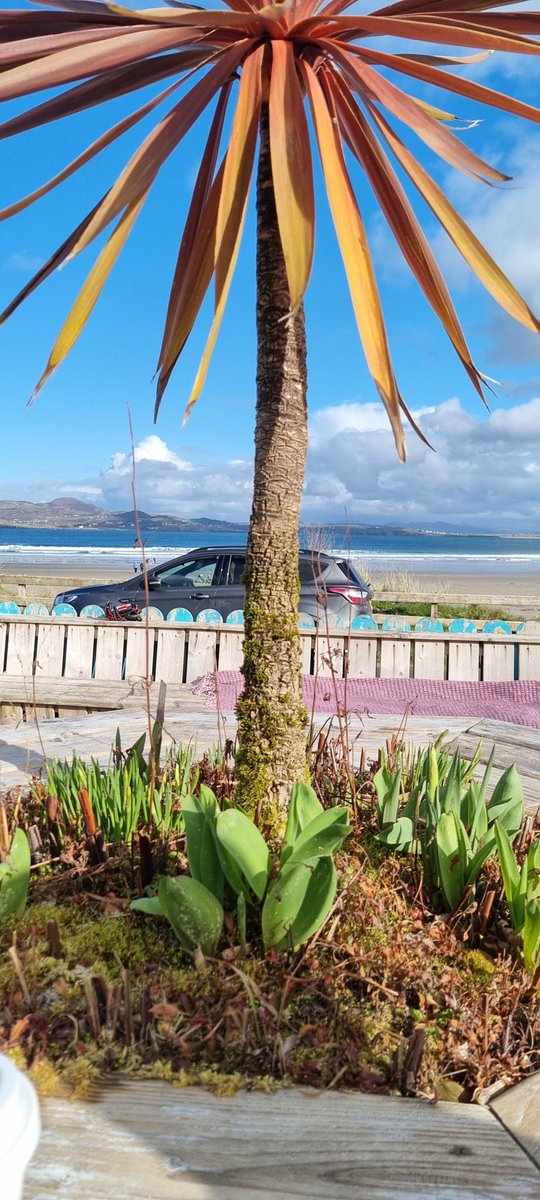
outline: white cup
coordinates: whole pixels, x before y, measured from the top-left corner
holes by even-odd
[[[38,1144],[41,1129],[39,1107],[35,1090],[25,1075],[16,1068],[9,1058],[0,1054],[0,1172],[2,1200],[21,1200],[24,1172]]]

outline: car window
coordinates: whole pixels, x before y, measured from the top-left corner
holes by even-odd
[[[300,557],[299,562],[299,574],[301,586],[313,584],[320,578],[326,569],[327,563],[317,559],[316,553],[313,557]]]
[[[348,560],[339,560],[338,565],[347,577],[354,583],[364,588],[367,586],[365,582]]]
[[[210,558],[202,558],[185,561],[162,572],[157,575],[162,586],[179,588],[186,587],[207,587],[213,584],[217,566],[217,556]]]
[[[243,583],[243,577],[245,569],[245,555],[231,555],[226,563],[221,580],[222,585],[233,586],[241,586]]]

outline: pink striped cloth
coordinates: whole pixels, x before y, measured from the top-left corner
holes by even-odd
[[[424,716],[489,718],[540,729],[540,682],[532,681],[493,682],[420,680],[412,679],[359,679],[337,680],[303,675],[303,696],[307,710],[318,714],[342,712],[404,715],[406,713]],[[241,672],[223,671],[216,675],[208,674],[195,681],[192,687],[193,693],[206,697],[207,707],[233,710],[244,686]]]

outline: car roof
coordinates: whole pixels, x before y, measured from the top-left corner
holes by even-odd
[[[246,554],[246,545],[221,545],[219,546],[208,546],[193,548],[188,551],[181,557],[186,557],[193,554],[210,552],[229,553],[237,553]],[[298,553],[302,557],[316,558],[328,562],[334,561],[334,556],[326,553],[320,552],[316,549],[311,549],[301,548]]]

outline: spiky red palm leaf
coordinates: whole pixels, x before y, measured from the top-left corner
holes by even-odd
[[[392,126],[396,117],[445,162],[487,184],[509,178],[485,162],[448,127],[454,117],[404,90],[398,78],[413,79],[538,123],[540,110],[447,69],[477,62],[493,51],[539,54],[540,13],[501,11],[502,0],[398,0],[370,14],[350,13],[351,0],[225,0],[227,6],[213,11],[172,1],[160,8],[136,10],[94,0],[35,0],[38,8],[0,12],[0,100],[11,100],[54,88],[57,94],[0,124],[2,139],[154,84],[153,97],[107,131],[54,178],[0,212],[0,220],[21,211],[66,179],[143,118],[161,109],[155,124],[105,195],[1,315],[2,322],[55,268],[113,227],[57,339],[36,392],[65,357],[80,334],[163,164],[209,104],[216,106],[174,272],[159,359],[156,410],[210,285],[215,280],[215,316],[186,412],[200,394],[224,310],[240,244],[256,152],[257,130],[263,103],[268,105],[272,170],[278,220],[293,312],[302,301],[310,276],[313,255],[315,212],[310,136],[305,104],[309,103],[326,188],[368,366],[389,415],[399,453],[405,456],[401,412],[408,413],[395,380],[377,285],[365,229],[346,163],[345,147],[360,164],[406,261],[481,396],[483,379],[474,365],[444,280],[392,162],[398,162],[480,280],[502,306],[529,329],[540,331],[536,317]],[[476,51],[470,55],[415,53],[413,45],[396,54],[372,47],[374,35]],[[218,166],[226,109],[238,80],[238,94],[229,142]],[[169,80],[162,92],[154,87]]]

